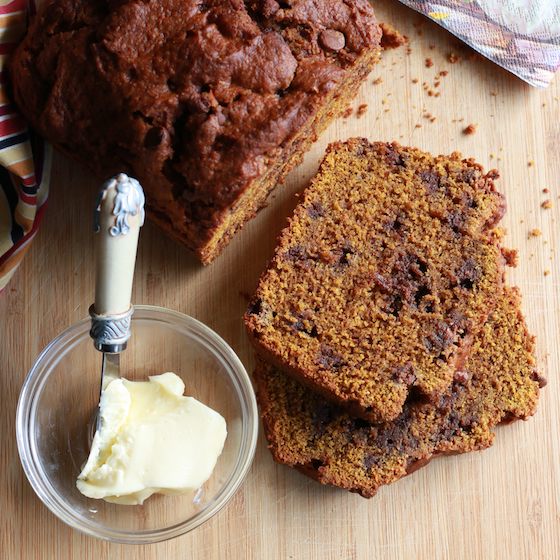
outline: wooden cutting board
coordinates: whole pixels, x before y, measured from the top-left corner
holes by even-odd
[[[508,278],[522,289],[528,324],[537,337],[539,365],[549,379],[535,418],[498,429],[494,447],[483,452],[434,460],[428,467],[381,491],[371,500],[322,486],[285,467],[274,465],[261,435],[253,467],[243,487],[225,510],[195,532],[167,543],[142,547],[107,544],[74,532],[50,514],[33,493],[22,472],[16,452],[14,418],[20,385],[37,354],[61,329],[86,316],[93,295],[91,215],[93,198],[98,185],[87,172],[62,157],[55,157],[50,206],[42,228],[22,266],[0,300],[0,446],[0,558],[7,559],[271,559],[560,559],[560,471],[559,364],[560,256],[558,252],[560,210],[560,80],[544,92],[532,89],[496,66],[458,47],[456,39],[392,0],[378,2],[380,19],[392,22],[411,37],[411,52],[389,52],[361,90],[354,107],[367,103],[367,113],[335,121],[264,209],[236,238],[216,263],[203,269],[179,246],[167,240],[149,223],[142,233],[133,301],[178,309],[207,323],[231,344],[250,371],[254,361],[240,321],[247,299],[273,250],[275,239],[296,202],[293,195],[309,181],[328,142],[357,135],[379,140],[397,140],[439,153],[457,150],[501,171],[500,189],[507,194],[506,244],[519,250],[519,265]],[[461,130],[471,123],[478,125],[475,134],[466,136]],[[460,63],[448,63],[449,53],[462,55]],[[435,87],[436,76],[442,69],[449,72]],[[429,96],[422,83],[441,94]],[[552,200],[551,210],[540,207],[544,200]],[[543,233],[538,237],[528,237],[534,227]]]

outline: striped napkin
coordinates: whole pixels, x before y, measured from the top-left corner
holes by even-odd
[[[50,146],[37,137],[29,130],[25,121],[8,98],[6,90],[6,61],[25,31],[28,19],[35,11],[33,1],[21,0],[0,0],[0,291],[6,286],[27,250],[36,232],[44,212],[47,200],[50,174],[51,153]]]

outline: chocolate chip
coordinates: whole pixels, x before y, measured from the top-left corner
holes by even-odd
[[[319,202],[313,202],[307,209],[307,213],[312,219],[316,219],[320,217],[324,216],[325,211],[323,205]]]
[[[451,228],[454,233],[458,235],[459,233],[463,232],[466,219],[466,216],[461,212],[451,212],[446,216],[446,220],[448,224]]]
[[[341,255],[339,259],[339,263],[342,265],[348,265],[349,263],[349,256],[353,255],[354,254],[354,250],[349,245],[345,245],[342,249],[341,251]]]
[[[363,460],[364,468],[369,471],[372,467],[377,466],[382,462],[382,456],[381,456],[377,454],[370,453],[366,453],[364,456]]]
[[[305,249],[300,245],[296,245],[289,248],[285,255],[288,260],[296,261],[305,260],[307,256]]]
[[[446,323],[442,321],[436,321],[431,327],[431,332],[428,336],[424,338],[424,346],[426,347],[427,351],[439,357],[453,344],[454,340],[453,333]]]
[[[424,297],[425,297],[431,294],[431,293],[430,289],[426,286],[424,285],[420,285],[414,297],[414,300],[417,307],[419,307]]]
[[[163,127],[152,127],[147,133],[144,139],[144,146],[147,148],[154,148],[160,145],[164,137],[165,133]]]
[[[460,332],[467,332],[470,326],[469,321],[466,315],[456,309],[452,309],[447,315],[447,323],[451,330],[455,333]]]
[[[317,326],[313,325],[310,330],[308,329],[303,321],[298,319],[297,321],[292,324],[292,328],[293,328],[297,331],[306,334],[312,338],[317,338],[318,334]]]
[[[468,169],[463,171],[462,172],[460,177],[461,178],[459,179],[468,184],[473,184],[476,178],[477,174],[474,169]]]
[[[326,369],[330,369],[337,370],[346,365],[344,361],[340,355],[336,353],[333,349],[327,346],[321,346],[317,358],[317,363],[321,366]]]
[[[386,308],[386,312],[398,318],[400,312],[403,307],[403,303],[402,298],[398,295],[392,297],[389,303]]]
[[[385,157],[387,162],[392,165],[398,167],[406,167],[406,161],[405,156],[397,151],[393,145],[386,145],[385,148]]]
[[[538,383],[540,389],[547,385],[547,380],[536,370],[534,370],[532,375],[532,379]]]
[[[323,435],[325,432],[329,424],[336,415],[337,410],[332,406],[325,402],[319,400],[315,400],[311,413],[311,420],[315,431],[317,435]]]
[[[473,288],[475,283],[480,279],[481,273],[479,269],[475,260],[471,258],[467,258],[456,272],[456,276],[460,286],[465,289],[469,290]]]
[[[311,468],[316,471],[318,471],[324,466],[324,462],[318,459],[313,459],[311,462]]]
[[[393,373],[393,379],[398,383],[403,384],[408,386],[412,385],[416,381],[416,377],[413,366],[409,363],[410,364],[401,365],[394,368]]]
[[[345,37],[342,32],[331,29],[324,29],[319,35],[319,44],[325,49],[335,51],[339,51],[345,47]]]
[[[419,175],[422,182],[430,194],[436,193],[440,189],[441,183],[440,176],[436,172],[430,171],[422,171]]]
[[[257,299],[248,306],[248,313],[252,315],[257,315],[261,313],[262,309],[262,301],[259,297],[259,299]]]

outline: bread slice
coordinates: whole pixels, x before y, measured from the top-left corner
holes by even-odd
[[[498,297],[497,307],[475,339],[472,352],[461,371],[457,373],[451,389],[434,404],[423,402],[409,402],[395,421],[376,425],[352,417],[272,366],[260,360],[255,373],[257,393],[269,446],[275,460],[293,467],[320,481],[371,497],[381,485],[392,483],[423,466],[434,456],[482,449],[491,445],[494,437],[493,428],[499,423],[528,417],[536,411],[539,389],[544,382],[535,369],[533,337],[529,334],[519,308],[520,296],[516,289],[506,289]]]
[[[15,100],[31,124],[58,148],[88,166],[102,178],[124,170],[138,178],[146,191],[150,218],[194,252],[204,264],[213,260],[237,231],[263,205],[268,194],[299,161],[329,121],[344,110],[379,57],[381,32],[368,0],[291,0],[284,2],[257,0],[164,0],[148,2],[137,0],[59,0],[45,3],[13,57],[11,71]]]
[[[262,277],[244,321],[257,351],[268,361],[359,416],[376,422],[397,419],[407,399],[421,393],[435,401],[449,389],[455,371],[461,368],[471,343],[492,309],[503,278],[503,258],[492,229],[504,213],[504,201],[493,185],[497,172],[486,173],[472,160],[462,160],[458,154],[434,157],[418,150],[385,143],[372,143],[360,138],[330,145],[318,172],[281,236],[271,265]]]

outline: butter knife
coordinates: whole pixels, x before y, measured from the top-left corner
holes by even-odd
[[[100,398],[103,391],[112,380],[120,378],[120,353],[125,350],[130,336],[131,319],[134,311],[131,301],[131,296],[139,233],[145,217],[144,208],[145,197],[139,181],[122,173],[105,182],[98,196],[95,212],[94,227],[96,238],[96,263],[95,296],[94,304],[90,307],[91,325],[90,334],[96,349],[102,352]],[[100,414],[97,415],[96,430],[100,427]]]

